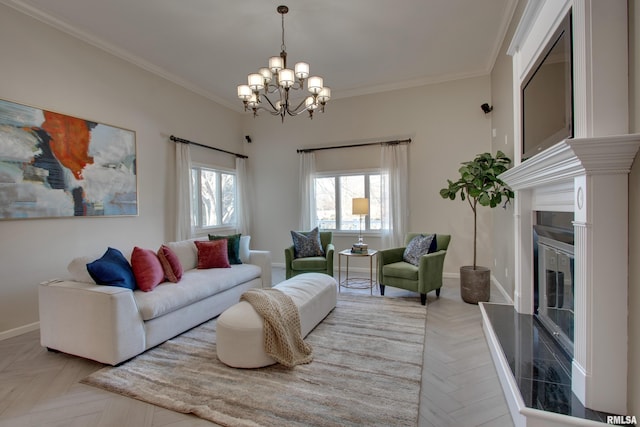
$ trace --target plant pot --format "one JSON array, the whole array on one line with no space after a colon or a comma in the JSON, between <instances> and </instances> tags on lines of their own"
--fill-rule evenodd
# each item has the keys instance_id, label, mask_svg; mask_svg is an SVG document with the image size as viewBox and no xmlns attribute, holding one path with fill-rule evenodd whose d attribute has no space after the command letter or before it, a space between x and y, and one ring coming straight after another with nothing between
<instances>
[{"instance_id":1,"label":"plant pot","mask_svg":"<svg viewBox=\"0 0 640 427\"><path fill-rule=\"evenodd\" d=\"M480 302L488 302L490 298L490 269L482 266L476 266L475 270L473 266L462 266L460 269L460 276L461 296L464 301L471 304L477 304Z\"/></svg>"}]
</instances>

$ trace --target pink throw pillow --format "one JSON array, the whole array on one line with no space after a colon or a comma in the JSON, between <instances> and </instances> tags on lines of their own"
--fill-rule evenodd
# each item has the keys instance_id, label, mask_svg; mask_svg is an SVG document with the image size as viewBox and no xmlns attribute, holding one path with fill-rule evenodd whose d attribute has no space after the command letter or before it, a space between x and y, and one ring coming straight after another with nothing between
<instances>
[{"instance_id":1,"label":"pink throw pillow","mask_svg":"<svg viewBox=\"0 0 640 427\"><path fill-rule=\"evenodd\" d=\"M138 288L143 291L148 292L154 289L159 284L163 282L164 278L164 272L159 259L154 251L146 249L142 249L136 246L133 250L131 257L131 265Z\"/></svg>"},{"instance_id":2,"label":"pink throw pillow","mask_svg":"<svg viewBox=\"0 0 640 427\"><path fill-rule=\"evenodd\" d=\"M198 250L198 262L197 267L198 269L221 268L229 268L231 267L229 262L227 248L227 239L220 239L222 240L210 241L194 241Z\"/></svg>"},{"instance_id":3,"label":"pink throw pillow","mask_svg":"<svg viewBox=\"0 0 640 427\"><path fill-rule=\"evenodd\" d=\"M158 251L157 255L160 262L162 266L165 276L168 281L176 283L179 282L183 274L183 268L178 257L175 252L165 245L161 245L160 249Z\"/></svg>"}]
</instances>

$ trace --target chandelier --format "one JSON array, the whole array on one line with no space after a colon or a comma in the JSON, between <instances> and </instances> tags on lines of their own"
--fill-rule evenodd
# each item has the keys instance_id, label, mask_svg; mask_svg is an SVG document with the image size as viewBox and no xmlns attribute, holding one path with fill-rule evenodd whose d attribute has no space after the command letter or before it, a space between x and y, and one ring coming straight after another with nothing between
<instances>
[{"instance_id":1,"label":"chandelier","mask_svg":"<svg viewBox=\"0 0 640 427\"><path fill-rule=\"evenodd\" d=\"M282 5L277 7L277 12L282 16L282 42L280 55L269 58L269 66L260 68L257 73L248 74L248 84L238 85L237 90L238 97L243 101L245 111L252 111L254 117L258 115L258 110L265 110L275 116L280 116L283 122L285 115L295 116L307 111L312 119L314 111L318 109L323 113L325 105L331 97L331 89L323 85L323 78L318 76L309 76L309 64L304 62L295 63L294 70L287 68L287 55L284 34L284 16L289 10L287 6ZM290 90L303 90L306 82L307 91L311 94L294 107L290 101Z\"/></svg>"}]
</instances>

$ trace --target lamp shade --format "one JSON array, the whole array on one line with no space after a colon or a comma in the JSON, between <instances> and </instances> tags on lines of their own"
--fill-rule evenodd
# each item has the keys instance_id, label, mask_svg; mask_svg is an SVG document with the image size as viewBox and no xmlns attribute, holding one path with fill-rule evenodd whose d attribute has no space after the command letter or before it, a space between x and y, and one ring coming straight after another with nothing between
<instances>
[{"instance_id":1,"label":"lamp shade","mask_svg":"<svg viewBox=\"0 0 640 427\"><path fill-rule=\"evenodd\" d=\"M369 213L369 199L365 198L353 198L352 201L352 214L355 215L368 215Z\"/></svg>"}]
</instances>

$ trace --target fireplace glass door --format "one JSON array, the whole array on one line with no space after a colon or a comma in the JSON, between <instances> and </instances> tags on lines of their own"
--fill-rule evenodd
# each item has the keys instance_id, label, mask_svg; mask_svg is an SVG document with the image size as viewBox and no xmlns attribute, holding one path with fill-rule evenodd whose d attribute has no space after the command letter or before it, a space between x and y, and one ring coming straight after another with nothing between
<instances>
[{"instance_id":1,"label":"fireplace glass door","mask_svg":"<svg viewBox=\"0 0 640 427\"><path fill-rule=\"evenodd\" d=\"M558 341L561 346L572 356L573 352L574 296L574 261L573 246L541 236L538 242L538 290L539 294L538 307L538 318Z\"/></svg>"}]
</instances>

